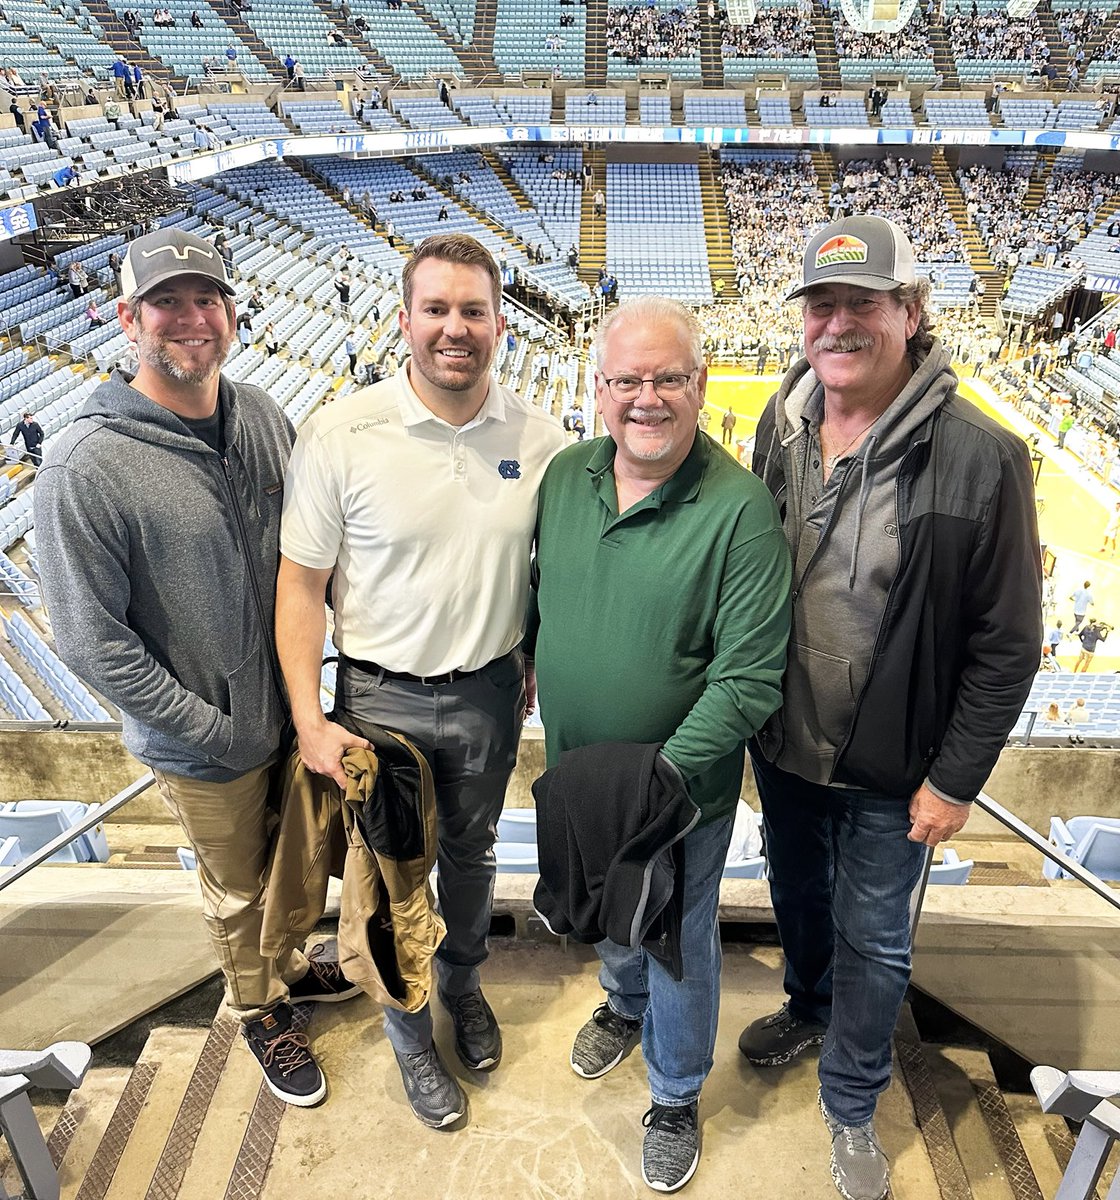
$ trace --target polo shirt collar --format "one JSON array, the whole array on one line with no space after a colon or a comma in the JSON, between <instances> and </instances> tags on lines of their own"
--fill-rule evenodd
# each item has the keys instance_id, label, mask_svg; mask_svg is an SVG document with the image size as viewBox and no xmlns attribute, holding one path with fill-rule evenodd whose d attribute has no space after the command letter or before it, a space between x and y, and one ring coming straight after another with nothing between
<instances>
[{"instance_id":1,"label":"polo shirt collar","mask_svg":"<svg viewBox=\"0 0 1120 1200\"><path fill-rule=\"evenodd\" d=\"M686 503L697 497L712 448L711 440L698 429L688 455L672 476L634 508L659 507L666 503ZM600 438L585 468L596 490L601 493L604 480L609 477L611 489L614 490L613 467L617 447L610 436Z\"/></svg>"},{"instance_id":2,"label":"polo shirt collar","mask_svg":"<svg viewBox=\"0 0 1120 1200\"><path fill-rule=\"evenodd\" d=\"M401 363L396 376L398 387L398 405L406 428L430 421L450 428L454 428L433 413L423 403L415 391L409 379L408 366L411 358L407 358ZM459 429L463 430L473 428L488 420L506 421L506 408L503 390L491 374L489 390L482 407L473 419Z\"/></svg>"}]
</instances>

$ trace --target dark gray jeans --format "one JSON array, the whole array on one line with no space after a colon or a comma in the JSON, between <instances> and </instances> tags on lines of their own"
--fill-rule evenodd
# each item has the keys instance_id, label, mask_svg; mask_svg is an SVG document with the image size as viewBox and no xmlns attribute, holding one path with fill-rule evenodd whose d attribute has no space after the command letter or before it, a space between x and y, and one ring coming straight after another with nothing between
<instances>
[{"instance_id":1,"label":"dark gray jeans","mask_svg":"<svg viewBox=\"0 0 1120 1200\"><path fill-rule=\"evenodd\" d=\"M514 651L465 679L436 687L379 677L342 660L337 670L336 707L356 717L408 735L427 754L433 770L438 819L437 904L449 931L435 958L441 991L453 997L479 988L479 966L485 959L494 888L496 827L515 760L525 709L524 672L521 651ZM385 1033L399 1053L415 1053L432 1045L432 1021L429 1007L413 1015L385 1008Z\"/></svg>"}]
</instances>

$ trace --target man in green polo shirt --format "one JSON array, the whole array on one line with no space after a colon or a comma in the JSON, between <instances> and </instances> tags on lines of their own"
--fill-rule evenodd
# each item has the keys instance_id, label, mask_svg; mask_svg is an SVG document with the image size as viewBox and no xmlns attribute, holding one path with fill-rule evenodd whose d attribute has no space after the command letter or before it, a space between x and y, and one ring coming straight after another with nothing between
<instances>
[{"instance_id":1,"label":"man in green polo shirt","mask_svg":"<svg viewBox=\"0 0 1120 1200\"><path fill-rule=\"evenodd\" d=\"M572 445L555 458L545 474L540 497L535 605L536 667L550 767L567 750L610 741L663 743L663 754L680 772L702 817L684 839L683 980L677 981L646 952L606 941L598 944L605 1001L576 1036L570 1063L578 1075L595 1079L614 1067L641 1035L653 1102L644 1119L643 1178L655 1191L675 1191L690 1179L699 1161L698 1097L712 1063L719 1004L718 891L742 779L745 741L778 706L789 625L789 558L775 505L763 485L697 429L707 379L699 327L689 311L673 300L644 296L615 309L597 330L596 396L608 436Z\"/></svg>"}]
</instances>

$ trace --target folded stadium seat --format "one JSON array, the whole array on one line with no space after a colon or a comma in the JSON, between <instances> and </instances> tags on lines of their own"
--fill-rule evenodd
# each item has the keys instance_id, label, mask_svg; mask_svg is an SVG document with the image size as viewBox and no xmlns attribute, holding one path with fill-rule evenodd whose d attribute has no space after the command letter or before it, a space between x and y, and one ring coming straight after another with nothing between
<instances>
[{"instance_id":1,"label":"folded stadium seat","mask_svg":"<svg viewBox=\"0 0 1120 1200\"><path fill-rule=\"evenodd\" d=\"M1072 817L1067 822L1056 816L1051 818L1049 842L1056 848L1102 879L1108 881L1120 881L1120 818L1085 816ZM1059 865L1047 859L1043 866L1044 877L1054 879L1072 878ZM1078 726L1076 731L1081 733L1085 726Z\"/></svg>"},{"instance_id":2,"label":"folded stadium seat","mask_svg":"<svg viewBox=\"0 0 1120 1200\"><path fill-rule=\"evenodd\" d=\"M0 838L0 867L15 866L24 856L18 836L9 836Z\"/></svg>"},{"instance_id":3,"label":"folded stadium seat","mask_svg":"<svg viewBox=\"0 0 1120 1200\"><path fill-rule=\"evenodd\" d=\"M531 845L523 842L507 842L497 841L494 847L498 872L507 873L524 873L535 874L539 873L538 851L535 842Z\"/></svg>"},{"instance_id":4,"label":"folded stadium seat","mask_svg":"<svg viewBox=\"0 0 1120 1200\"><path fill-rule=\"evenodd\" d=\"M536 810L532 808L506 808L498 819L498 839L508 843L516 843L537 845L537 819Z\"/></svg>"},{"instance_id":5,"label":"folded stadium seat","mask_svg":"<svg viewBox=\"0 0 1120 1200\"><path fill-rule=\"evenodd\" d=\"M70 828L87 814L89 806L76 801L20 801L0 807L0 837L17 836L25 857L44 847L56 837ZM80 836L53 854L47 861L75 863L108 861L109 851L103 827L99 825L87 833Z\"/></svg>"},{"instance_id":6,"label":"folded stadium seat","mask_svg":"<svg viewBox=\"0 0 1120 1200\"><path fill-rule=\"evenodd\" d=\"M179 862L183 870L192 871L197 871L197 860L196 855L193 849L182 847L176 847L176 854Z\"/></svg>"},{"instance_id":7,"label":"folded stadium seat","mask_svg":"<svg viewBox=\"0 0 1120 1200\"><path fill-rule=\"evenodd\" d=\"M942 854L942 862L932 864L930 868L928 883L939 885L963 885L967 883L974 865L974 860L960 860L959 855L952 848L944 847Z\"/></svg>"}]
</instances>

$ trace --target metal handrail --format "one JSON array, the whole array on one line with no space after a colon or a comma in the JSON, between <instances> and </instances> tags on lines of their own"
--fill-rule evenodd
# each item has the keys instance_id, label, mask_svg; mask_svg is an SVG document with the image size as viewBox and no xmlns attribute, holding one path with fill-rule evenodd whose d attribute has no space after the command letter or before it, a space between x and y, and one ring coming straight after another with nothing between
<instances>
[{"instance_id":1,"label":"metal handrail","mask_svg":"<svg viewBox=\"0 0 1120 1200\"><path fill-rule=\"evenodd\" d=\"M107 801L90 809L84 817L38 850L0 876L0 893L75 839L93 828L155 783L152 772L148 772Z\"/></svg>"},{"instance_id":2,"label":"metal handrail","mask_svg":"<svg viewBox=\"0 0 1120 1200\"><path fill-rule=\"evenodd\" d=\"M1114 890L1090 871L1058 849L1013 813L982 791L975 800L975 804L1047 858L1059 865L1066 872L1098 895L1116 910L1120 912L1120 890Z\"/></svg>"}]
</instances>

